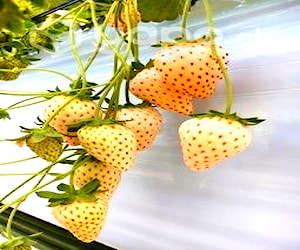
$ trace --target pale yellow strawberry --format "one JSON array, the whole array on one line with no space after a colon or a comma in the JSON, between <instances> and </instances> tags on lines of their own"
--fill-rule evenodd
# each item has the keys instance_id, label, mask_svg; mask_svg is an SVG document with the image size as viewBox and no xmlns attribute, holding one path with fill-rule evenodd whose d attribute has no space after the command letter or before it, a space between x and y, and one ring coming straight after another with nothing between
<instances>
[{"instance_id":1,"label":"pale yellow strawberry","mask_svg":"<svg viewBox=\"0 0 300 250\"><path fill-rule=\"evenodd\" d=\"M238 121L216 116L212 117L193 118L183 122L179 128L179 133L184 163L191 169L196 171L203 170L213 167L223 161L245 150L249 145L252 139L252 134L249 128Z\"/></svg>"},{"instance_id":2,"label":"pale yellow strawberry","mask_svg":"<svg viewBox=\"0 0 300 250\"><path fill-rule=\"evenodd\" d=\"M186 42L167 47L164 47L155 53L154 62L154 66L164 79L164 80L168 85L194 97L203 99L211 97L215 92L217 84L223 79L223 74L219 64L214 54L213 54L210 41L197 41L195 42ZM228 62L227 55L221 47L216 46L216 49L225 67L227 66Z\"/></svg>"},{"instance_id":3,"label":"pale yellow strawberry","mask_svg":"<svg viewBox=\"0 0 300 250\"><path fill-rule=\"evenodd\" d=\"M98 195L97 200L92 202L88 202L77 200L70 204L56 206L52 207L52 214L58 221L61 224L77 238L82 241L88 243L96 240L100 233L103 228L107 214L108 210L108 198L104 195Z\"/></svg>"},{"instance_id":4,"label":"pale yellow strawberry","mask_svg":"<svg viewBox=\"0 0 300 250\"><path fill-rule=\"evenodd\" d=\"M107 166L98 160L93 158L87 161L86 161L81 165L76 170L73 177L74 183L78 188L82 188L86 184L94 179L98 179L100 182L100 190L105 192L102 193L110 198L118 186L121 180L121 171L111 167Z\"/></svg>"},{"instance_id":5,"label":"pale yellow strawberry","mask_svg":"<svg viewBox=\"0 0 300 250\"><path fill-rule=\"evenodd\" d=\"M53 127L57 131L65 135L70 136L76 136L76 132L68 132L68 125L78 122L82 120L94 117L96 110L96 103L91 100L88 100L77 97L62 95L57 95L49 100L46 105L44 112L44 120L49 121L50 119L49 125Z\"/></svg>"},{"instance_id":6,"label":"pale yellow strawberry","mask_svg":"<svg viewBox=\"0 0 300 250\"><path fill-rule=\"evenodd\" d=\"M71 146L76 146L80 145L80 144L79 140L77 136L65 136L63 139L64 142Z\"/></svg>"},{"instance_id":7,"label":"pale yellow strawberry","mask_svg":"<svg viewBox=\"0 0 300 250\"><path fill-rule=\"evenodd\" d=\"M134 106L132 107L126 107L119 110L116 115L116 119L122 121L126 121L123 125L129 128L135 133L137 141L138 147L137 145L137 150L144 150L150 147L160 130L163 120L161 115L156 108L149 106Z\"/></svg>"},{"instance_id":8,"label":"pale yellow strawberry","mask_svg":"<svg viewBox=\"0 0 300 250\"><path fill-rule=\"evenodd\" d=\"M134 162L136 156L137 150L137 141L134 133L129 129L122 125L118 124L103 124L105 125L91 126L85 126L79 129L77 133L78 138L80 143L87 152L99 160L103 162L106 166L113 167L121 171L125 171L130 169Z\"/></svg>"},{"instance_id":9,"label":"pale yellow strawberry","mask_svg":"<svg viewBox=\"0 0 300 250\"><path fill-rule=\"evenodd\" d=\"M158 107L181 114L187 115L193 113L193 109L192 98L191 96L180 91L173 86L164 81L163 77L159 73L156 69L152 67L153 68L147 68L138 73L130 82L129 87L130 92L137 97L145 101L149 102Z\"/></svg>"}]
</instances>

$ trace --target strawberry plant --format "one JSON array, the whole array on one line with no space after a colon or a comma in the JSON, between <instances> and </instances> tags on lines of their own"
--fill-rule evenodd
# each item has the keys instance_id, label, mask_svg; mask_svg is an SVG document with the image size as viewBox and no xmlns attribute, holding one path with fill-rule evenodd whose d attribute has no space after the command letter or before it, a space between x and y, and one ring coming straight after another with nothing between
<instances>
[{"instance_id":1,"label":"strawberry plant","mask_svg":"<svg viewBox=\"0 0 300 250\"><path fill-rule=\"evenodd\" d=\"M37 104L44 105L42 112L36 114L37 120L31 128L25 128L23 124L19 124L22 135L15 138L0 139L0 143L10 143L14 141L32 154L26 158L0 163L6 165L29 161L37 158L42 159L41 169L34 173L1 198L0 214L14 205L6 230L7 241L0 246L9 248L20 249L32 246L30 239L39 236L34 235L17 238L12 233L11 222L18 207L32 194L49 200L49 210L57 221L77 238L84 242L91 242L101 237L101 233L104 228L112 197L121 183L122 176L125 171L130 172L140 152L150 150L159 134L163 123L163 112L172 112L176 115L190 118L183 122L179 128L179 136L183 161L189 168L196 171L208 169L245 150L251 144L252 136L249 126L258 124L264 120L256 118L243 118L232 111L233 99L233 87L228 70L230 66L226 49L216 44L214 26L209 1L202 0L207 16L209 33L200 38L189 40L185 32L189 11L195 2L190 0L154 1L134 0L78 1L74 6L69 6L63 1L12 1L0 1L0 24L0 81L15 81L23 71L31 71L33 78L35 71L61 76L68 83L67 87L56 86L49 90L39 92L0 90L0 95L19 97L18 101L0 108L0 122L14 121L12 111L18 109L26 109ZM173 20L182 14L181 36L174 38L174 41L160 42L157 50L147 62L141 62L138 25L143 21L154 21ZM70 50L75 60L76 73L71 76L50 68L36 68L35 63L42 51L55 53L55 46L59 39L68 36L70 43ZM215 91L220 84L225 84L227 100L224 112L212 110L199 114L195 113L193 102L214 97ZM95 63L97 58L101 58L104 45L112 55L112 74L107 81L98 80L92 83L89 79L89 70ZM84 32L91 29L95 31L95 48L85 61L81 55L77 38L77 30ZM56 183L59 192L46 191L48 187ZM109 32L115 32L118 42L110 40ZM22 194L14 199L15 192L25 190ZM15 14L11 21L2 17ZM43 12L47 6L51 9ZM61 8L65 12L56 12Z\"/></svg>"}]
</instances>

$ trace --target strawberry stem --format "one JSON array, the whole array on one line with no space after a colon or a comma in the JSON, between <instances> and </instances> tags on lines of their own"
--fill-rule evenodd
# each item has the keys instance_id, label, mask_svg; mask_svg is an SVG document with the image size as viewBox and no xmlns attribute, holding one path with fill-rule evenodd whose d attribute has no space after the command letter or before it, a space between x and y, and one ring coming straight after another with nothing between
<instances>
[{"instance_id":1,"label":"strawberry stem","mask_svg":"<svg viewBox=\"0 0 300 250\"><path fill-rule=\"evenodd\" d=\"M75 12L83 7L87 4L86 1L84 2L76 7L75 7L70 10L65 14L57 18L52 22L50 22L47 24L42 25L39 29L40 31L45 30L57 23L61 21L67 17L67 16L71 15Z\"/></svg>"},{"instance_id":2,"label":"strawberry stem","mask_svg":"<svg viewBox=\"0 0 300 250\"><path fill-rule=\"evenodd\" d=\"M80 78L82 81L82 88L85 88L87 84L86 75L84 65L79 52L78 47L76 43L75 28L75 24L78 17L86 7L85 5L81 8L80 8L73 19L69 29L69 33L71 45L71 49L75 58L79 71ZM78 88L77 84L76 83L73 87L74 89Z\"/></svg>"},{"instance_id":3,"label":"strawberry stem","mask_svg":"<svg viewBox=\"0 0 300 250\"><path fill-rule=\"evenodd\" d=\"M38 156L33 156L35 157L31 157L22 159L16 160L9 162L0 163L0 167L2 165L6 165L13 164L26 161L38 158Z\"/></svg>"},{"instance_id":4,"label":"strawberry stem","mask_svg":"<svg viewBox=\"0 0 300 250\"><path fill-rule=\"evenodd\" d=\"M187 27L187 23L188 15L191 5L191 0L186 0L184 6L182 15L181 30L181 38L182 40L186 40L187 38L186 33Z\"/></svg>"},{"instance_id":5,"label":"strawberry stem","mask_svg":"<svg viewBox=\"0 0 300 250\"><path fill-rule=\"evenodd\" d=\"M97 18L95 6L95 2L91 0L89 0L90 7L91 9L92 21L100 37L106 42L108 46L118 58L124 66L128 66L126 60L123 56L114 46L110 41L106 35L100 27L99 22L98 24ZM111 9L112 8L114 7L114 4L118 4L118 1L115 1L112 5Z\"/></svg>"},{"instance_id":6,"label":"strawberry stem","mask_svg":"<svg viewBox=\"0 0 300 250\"><path fill-rule=\"evenodd\" d=\"M23 201L24 200L20 200L12 210L10 214L6 225L6 229L7 237L8 239L12 239L13 238L12 227L13 220L16 213L19 207Z\"/></svg>"},{"instance_id":7,"label":"strawberry stem","mask_svg":"<svg viewBox=\"0 0 300 250\"><path fill-rule=\"evenodd\" d=\"M202 2L205 10L207 22L209 27L209 38L211 42L211 46L212 52L219 64L219 65L224 77L226 88L226 105L225 114L230 114L232 106L233 106L233 86L232 82L225 65L222 60L222 59L217 51L215 40L216 36L215 29L215 27L213 19L213 12L209 0L203 0Z\"/></svg>"},{"instance_id":8,"label":"strawberry stem","mask_svg":"<svg viewBox=\"0 0 300 250\"><path fill-rule=\"evenodd\" d=\"M19 105L20 104L25 102L29 102L27 101L32 100L38 98L42 98L39 96L35 97L34 97L23 100L13 104L6 108L6 110L10 110L15 109L22 108L37 104L47 101L47 99L40 100L35 102L25 103L27 104Z\"/></svg>"}]
</instances>

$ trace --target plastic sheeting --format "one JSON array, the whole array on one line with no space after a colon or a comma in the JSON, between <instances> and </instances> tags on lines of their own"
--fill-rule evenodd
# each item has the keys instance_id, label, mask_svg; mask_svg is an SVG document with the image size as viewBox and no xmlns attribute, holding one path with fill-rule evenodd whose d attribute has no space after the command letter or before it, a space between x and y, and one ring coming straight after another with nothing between
<instances>
[{"instance_id":1,"label":"plastic sheeting","mask_svg":"<svg viewBox=\"0 0 300 250\"><path fill-rule=\"evenodd\" d=\"M219 35L219 42L227 48L231 58L230 70L235 86L235 110L243 116L258 116L268 120L253 128L254 140L251 146L246 151L208 171L202 172L191 172L184 166L180 152L177 130L181 122L188 118L171 113L162 111L165 121L162 131L152 148L139 154L136 164L130 172L124 174L122 182L113 199L107 223L99 241L123 250L212 250L216 249L229 250L279 250L300 249L300 135L299 131L300 123L300 19L300 1L235 1L217 0L212 2L216 9L216 23ZM155 49L148 47L153 43L171 38L178 30L178 22L165 22L161 24L146 23L141 26L142 57L146 60L152 56ZM13 83L0 83L0 89L12 89L41 90L64 84L59 77L50 75L48 73L24 73L20 79ZM67 73L75 73L74 61L67 48L67 42L59 44L59 52L38 63L39 67L57 68ZM34 111L15 113L14 117L20 124L0 123L5 130L0 131L0 137L15 136L18 124L26 125L39 114L39 107ZM24 211L51 222L56 223L49 213L46 203L32 196L22 207ZM111 72L111 63L109 54L104 53L89 72L91 80L102 81L108 77ZM195 37L208 30L198 2L189 20L189 35ZM215 98L208 100L195 102L197 111L202 112L211 109L223 109L225 104L224 85L220 84ZM12 159L11 152L21 157L29 153L12 145L1 145L1 161ZM79 36L79 45L87 56L93 45L91 39L95 36L91 32L83 37ZM26 164L17 164L9 169L10 173L14 169L32 172L40 162L36 161ZM6 190L15 185L7 177ZM0 104L10 100L10 97L1 97ZM1 188L6 179L1 176Z\"/></svg>"}]
</instances>

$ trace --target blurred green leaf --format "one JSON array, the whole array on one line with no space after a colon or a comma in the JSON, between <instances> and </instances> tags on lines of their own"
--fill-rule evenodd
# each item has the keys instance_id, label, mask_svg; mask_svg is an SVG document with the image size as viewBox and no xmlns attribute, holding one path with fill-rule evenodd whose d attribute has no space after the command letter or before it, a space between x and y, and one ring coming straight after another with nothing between
<instances>
[{"instance_id":1,"label":"blurred green leaf","mask_svg":"<svg viewBox=\"0 0 300 250\"><path fill-rule=\"evenodd\" d=\"M142 17L142 21L147 22L151 21L156 22L161 22L167 20L173 20L175 19L182 13L185 0L138 0L138 7Z\"/></svg>"}]
</instances>

